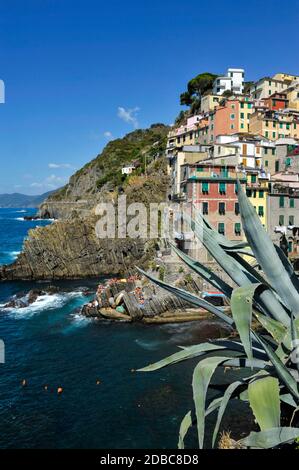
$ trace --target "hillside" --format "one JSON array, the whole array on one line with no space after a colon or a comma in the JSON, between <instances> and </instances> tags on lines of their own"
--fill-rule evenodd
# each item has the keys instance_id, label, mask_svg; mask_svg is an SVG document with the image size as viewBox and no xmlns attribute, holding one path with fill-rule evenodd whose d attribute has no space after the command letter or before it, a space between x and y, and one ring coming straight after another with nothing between
<instances>
[{"instance_id":1,"label":"hillside","mask_svg":"<svg viewBox=\"0 0 299 470\"><path fill-rule=\"evenodd\" d=\"M122 174L121 169L125 164L133 163L138 167L133 175L139 175L145 172L145 165L147 166L156 158L164 154L169 127L162 124L154 124L148 129L140 129L132 132L120 139L114 140L108 143L101 153L94 159L88 163L71 177L68 184L59 190L52 194L40 208L40 215L46 217L50 216L56 218L65 218L71 215L72 210L76 210L76 214L83 215L87 212L110 191L116 189L125 188L127 180Z\"/></svg>"},{"instance_id":2,"label":"hillside","mask_svg":"<svg viewBox=\"0 0 299 470\"><path fill-rule=\"evenodd\" d=\"M0 194L0 208L36 208L46 200L54 191L50 191L41 195L32 196L19 193L5 194Z\"/></svg>"},{"instance_id":3,"label":"hillside","mask_svg":"<svg viewBox=\"0 0 299 470\"><path fill-rule=\"evenodd\" d=\"M0 269L0 280L31 279L70 279L101 276L102 275L120 275L131 271L138 261L138 266L145 266L153 254L155 241L148 239L100 239L96 237L95 226L98 218L95 214L95 207L99 201L116 203L118 193L126 194L128 202L142 202L147 206L152 202L160 202L166 199L169 183L165 154L166 136L169 128L162 125L154 125L150 129L134 131L123 138L109 143L100 155L72 176L68 185L51 195L40 207L40 214L45 217L51 216L60 219L48 226L31 230L24 244L23 251L12 265L5 266ZM132 175L123 178L121 171L122 166L133 161L137 167Z\"/></svg>"}]
</instances>

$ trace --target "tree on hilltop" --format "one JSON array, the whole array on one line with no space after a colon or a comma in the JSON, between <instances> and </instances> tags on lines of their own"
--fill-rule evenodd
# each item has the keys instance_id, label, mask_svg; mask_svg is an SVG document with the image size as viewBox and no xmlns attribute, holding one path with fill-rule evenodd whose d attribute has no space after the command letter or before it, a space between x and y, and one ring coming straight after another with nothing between
<instances>
[{"instance_id":1,"label":"tree on hilltop","mask_svg":"<svg viewBox=\"0 0 299 470\"><path fill-rule=\"evenodd\" d=\"M208 72L204 73L200 74L195 77L188 82L187 87L187 91L183 92L180 96L180 104L188 106L191 108L191 111L197 111L200 107L200 103L202 95L208 91L212 89L213 83L215 79L219 76Z\"/></svg>"}]
</instances>

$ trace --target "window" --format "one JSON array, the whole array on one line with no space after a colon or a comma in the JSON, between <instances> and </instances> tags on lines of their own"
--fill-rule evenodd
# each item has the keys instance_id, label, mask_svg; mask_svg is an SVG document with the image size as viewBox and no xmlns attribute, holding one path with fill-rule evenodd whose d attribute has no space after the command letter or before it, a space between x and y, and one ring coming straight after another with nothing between
<instances>
[{"instance_id":1,"label":"window","mask_svg":"<svg viewBox=\"0 0 299 470\"><path fill-rule=\"evenodd\" d=\"M209 192L209 183L205 182L203 182L202 185L202 193L204 194L208 194Z\"/></svg>"},{"instance_id":2,"label":"window","mask_svg":"<svg viewBox=\"0 0 299 470\"><path fill-rule=\"evenodd\" d=\"M218 223L218 233L223 234L224 236L225 232L225 224L223 223Z\"/></svg>"},{"instance_id":3,"label":"window","mask_svg":"<svg viewBox=\"0 0 299 470\"><path fill-rule=\"evenodd\" d=\"M235 204L235 215L239 215L240 211L239 207L239 203L237 201Z\"/></svg>"},{"instance_id":4,"label":"window","mask_svg":"<svg viewBox=\"0 0 299 470\"><path fill-rule=\"evenodd\" d=\"M218 207L218 211L220 215L225 215L225 204L224 202L220 202Z\"/></svg>"},{"instance_id":5,"label":"window","mask_svg":"<svg viewBox=\"0 0 299 470\"><path fill-rule=\"evenodd\" d=\"M240 114L241 119L244 119L244 113L242 111Z\"/></svg>"},{"instance_id":6,"label":"window","mask_svg":"<svg viewBox=\"0 0 299 470\"><path fill-rule=\"evenodd\" d=\"M279 206L280 208L284 208L284 196L280 196L279 199Z\"/></svg>"},{"instance_id":7,"label":"window","mask_svg":"<svg viewBox=\"0 0 299 470\"><path fill-rule=\"evenodd\" d=\"M204 215L208 215L208 202L203 202L203 213Z\"/></svg>"},{"instance_id":8,"label":"window","mask_svg":"<svg viewBox=\"0 0 299 470\"><path fill-rule=\"evenodd\" d=\"M263 198L264 194L263 190L259 190L259 198Z\"/></svg>"},{"instance_id":9,"label":"window","mask_svg":"<svg viewBox=\"0 0 299 470\"><path fill-rule=\"evenodd\" d=\"M204 171L204 167L202 166L198 166L197 169L198 172L203 172Z\"/></svg>"},{"instance_id":10,"label":"window","mask_svg":"<svg viewBox=\"0 0 299 470\"><path fill-rule=\"evenodd\" d=\"M231 119L235 119L235 114L231 114L230 117Z\"/></svg>"},{"instance_id":11,"label":"window","mask_svg":"<svg viewBox=\"0 0 299 470\"><path fill-rule=\"evenodd\" d=\"M230 129L233 130L234 128L234 124L231 124Z\"/></svg>"},{"instance_id":12,"label":"window","mask_svg":"<svg viewBox=\"0 0 299 470\"><path fill-rule=\"evenodd\" d=\"M252 183L256 183L256 175L251 175L251 181Z\"/></svg>"},{"instance_id":13,"label":"window","mask_svg":"<svg viewBox=\"0 0 299 470\"><path fill-rule=\"evenodd\" d=\"M235 194L238 194L238 187L236 182L235 185Z\"/></svg>"},{"instance_id":14,"label":"window","mask_svg":"<svg viewBox=\"0 0 299 470\"><path fill-rule=\"evenodd\" d=\"M276 128L276 121L273 121L273 128Z\"/></svg>"},{"instance_id":15,"label":"window","mask_svg":"<svg viewBox=\"0 0 299 470\"><path fill-rule=\"evenodd\" d=\"M241 233L241 223L235 223L235 233L236 235L240 235Z\"/></svg>"},{"instance_id":16,"label":"window","mask_svg":"<svg viewBox=\"0 0 299 470\"><path fill-rule=\"evenodd\" d=\"M275 155L275 148L272 148L272 155Z\"/></svg>"},{"instance_id":17,"label":"window","mask_svg":"<svg viewBox=\"0 0 299 470\"><path fill-rule=\"evenodd\" d=\"M222 183L224 182L220 183L219 184L219 193L222 194L226 194L226 183Z\"/></svg>"},{"instance_id":18,"label":"window","mask_svg":"<svg viewBox=\"0 0 299 470\"><path fill-rule=\"evenodd\" d=\"M279 160L276 160L275 163L275 172L278 172L279 170Z\"/></svg>"},{"instance_id":19,"label":"window","mask_svg":"<svg viewBox=\"0 0 299 470\"><path fill-rule=\"evenodd\" d=\"M268 131L265 131L265 137L268 138Z\"/></svg>"},{"instance_id":20,"label":"window","mask_svg":"<svg viewBox=\"0 0 299 470\"><path fill-rule=\"evenodd\" d=\"M286 164L285 162L286 166L291 166L292 159L289 157L286 158Z\"/></svg>"},{"instance_id":21,"label":"window","mask_svg":"<svg viewBox=\"0 0 299 470\"><path fill-rule=\"evenodd\" d=\"M276 132L274 132L276 131L272 132L272 137L275 138L276 136Z\"/></svg>"},{"instance_id":22,"label":"window","mask_svg":"<svg viewBox=\"0 0 299 470\"><path fill-rule=\"evenodd\" d=\"M241 123L241 127L240 125L241 129L244 129L244 123Z\"/></svg>"},{"instance_id":23,"label":"window","mask_svg":"<svg viewBox=\"0 0 299 470\"><path fill-rule=\"evenodd\" d=\"M279 225L282 226L284 225L284 215L280 215L279 218Z\"/></svg>"},{"instance_id":24,"label":"window","mask_svg":"<svg viewBox=\"0 0 299 470\"><path fill-rule=\"evenodd\" d=\"M265 167L268 167L268 160L265 160Z\"/></svg>"},{"instance_id":25,"label":"window","mask_svg":"<svg viewBox=\"0 0 299 470\"><path fill-rule=\"evenodd\" d=\"M294 225L294 217L295 216L291 215L289 217L289 225L292 226Z\"/></svg>"},{"instance_id":26,"label":"window","mask_svg":"<svg viewBox=\"0 0 299 470\"><path fill-rule=\"evenodd\" d=\"M240 104L242 109L244 108L244 102L240 102L242 103Z\"/></svg>"},{"instance_id":27,"label":"window","mask_svg":"<svg viewBox=\"0 0 299 470\"><path fill-rule=\"evenodd\" d=\"M266 121L265 123L266 127L269 127L269 121Z\"/></svg>"},{"instance_id":28,"label":"window","mask_svg":"<svg viewBox=\"0 0 299 470\"><path fill-rule=\"evenodd\" d=\"M252 108L252 104L250 103L247 104L248 109L251 109Z\"/></svg>"},{"instance_id":29,"label":"window","mask_svg":"<svg viewBox=\"0 0 299 470\"><path fill-rule=\"evenodd\" d=\"M288 241L288 252L292 252L293 250L292 245L293 247L292 241Z\"/></svg>"},{"instance_id":30,"label":"window","mask_svg":"<svg viewBox=\"0 0 299 470\"><path fill-rule=\"evenodd\" d=\"M286 124L286 129L289 130L290 129L290 125L288 124Z\"/></svg>"},{"instance_id":31,"label":"window","mask_svg":"<svg viewBox=\"0 0 299 470\"><path fill-rule=\"evenodd\" d=\"M290 208L294 208L295 206L295 202L294 198L290 198L289 204Z\"/></svg>"},{"instance_id":32,"label":"window","mask_svg":"<svg viewBox=\"0 0 299 470\"><path fill-rule=\"evenodd\" d=\"M268 153L268 148L265 148L264 151L265 155L269 154Z\"/></svg>"},{"instance_id":33,"label":"window","mask_svg":"<svg viewBox=\"0 0 299 470\"><path fill-rule=\"evenodd\" d=\"M252 196L252 192L251 189L246 189L246 193L247 197L251 197Z\"/></svg>"},{"instance_id":34,"label":"window","mask_svg":"<svg viewBox=\"0 0 299 470\"><path fill-rule=\"evenodd\" d=\"M268 82L269 84L270 87L272 84L272 82L271 81Z\"/></svg>"},{"instance_id":35,"label":"window","mask_svg":"<svg viewBox=\"0 0 299 470\"><path fill-rule=\"evenodd\" d=\"M283 123L280 123L279 128L282 129L283 129Z\"/></svg>"},{"instance_id":36,"label":"window","mask_svg":"<svg viewBox=\"0 0 299 470\"><path fill-rule=\"evenodd\" d=\"M262 217L264 216L264 207L262 206L258 206L258 215Z\"/></svg>"}]
</instances>

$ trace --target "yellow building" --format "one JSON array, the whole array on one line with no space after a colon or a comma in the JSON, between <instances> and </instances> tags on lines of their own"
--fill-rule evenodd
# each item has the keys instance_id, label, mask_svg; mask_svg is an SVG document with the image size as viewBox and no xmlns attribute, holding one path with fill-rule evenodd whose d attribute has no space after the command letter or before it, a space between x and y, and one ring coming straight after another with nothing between
<instances>
[{"instance_id":1,"label":"yellow building","mask_svg":"<svg viewBox=\"0 0 299 470\"><path fill-rule=\"evenodd\" d=\"M250 94L253 99L255 99L259 100L265 98L267 98L273 94L282 92L287 86L287 85L284 81L275 79L270 77L266 77L253 84L250 89Z\"/></svg>"},{"instance_id":2,"label":"yellow building","mask_svg":"<svg viewBox=\"0 0 299 470\"><path fill-rule=\"evenodd\" d=\"M299 75L294 75L282 73L277 73L272 77L274 81L275 80L286 82L291 82L297 80L299 80Z\"/></svg>"},{"instance_id":3,"label":"yellow building","mask_svg":"<svg viewBox=\"0 0 299 470\"><path fill-rule=\"evenodd\" d=\"M209 113L209 112L214 110L219 104L222 99L223 101L223 97L218 95L208 94L210 95L203 96L201 99L201 112L204 113Z\"/></svg>"},{"instance_id":4,"label":"yellow building","mask_svg":"<svg viewBox=\"0 0 299 470\"><path fill-rule=\"evenodd\" d=\"M247 172L247 185L246 192L249 199L252 204L255 208L258 215L264 227L267 227L267 200L269 180L268 178L264 178L260 176L258 171Z\"/></svg>"},{"instance_id":5,"label":"yellow building","mask_svg":"<svg viewBox=\"0 0 299 470\"><path fill-rule=\"evenodd\" d=\"M255 112L250 115L249 126L249 131L250 133L263 136L270 140L276 140L279 138L285 138L289 137L294 138L298 138L299 134L299 123L297 123L295 116L290 113L285 113L274 111L266 111L257 109Z\"/></svg>"},{"instance_id":6,"label":"yellow building","mask_svg":"<svg viewBox=\"0 0 299 470\"><path fill-rule=\"evenodd\" d=\"M292 109L297 110L299 111L299 83L297 82L288 87L285 91L287 98L289 102L288 104L288 108Z\"/></svg>"}]
</instances>

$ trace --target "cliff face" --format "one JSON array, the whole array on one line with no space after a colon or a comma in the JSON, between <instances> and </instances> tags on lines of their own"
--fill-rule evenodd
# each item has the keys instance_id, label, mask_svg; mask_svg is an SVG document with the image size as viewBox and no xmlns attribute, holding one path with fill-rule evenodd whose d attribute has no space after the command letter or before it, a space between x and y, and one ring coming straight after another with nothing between
<instances>
[{"instance_id":1,"label":"cliff face","mask_svg":"<svg viewBox=\"0 0 299 470\"><path fill-rule=\"evenodd\" d=\"M68 185L52 195L40 208L40 216L59 218L51 225L30 231L24 243L23 250L15 262L0 269L0 280L35 279L70 279L123 274L133 269L136 263L144 267L153 254L154 242L141 239L98 239L95 230L96 223L99 218L94 214L97 203L110 201L116 205L118 193L125 194L128 202L142 202L147 206L152 202L160 202L165 200L169 183L166 171L166 164L163 152L167 128L159 126L152 131L136 131L123 139L126 158L120 154L122 140L117 141L116 147L110 143L99 157L88 164L71 178ZM138 167L136 171L131 177L124 179L121 174L121 166L132 161L133 155ZM105 157L104 170L99 170L103 156ZM157 144L157 135L162 135L164 140ZM143 161L147 157L146 175ZM109 147L112 151L112 156L109 164ZM119 162L114 161L117 153L119 157ZM131 160L129 158L128 146L131 150Z\"/></svg>"},{"instance_id":2,"label":"cliff face","mask_svg":"<svg viewBox=\"0 0 299 470\"><path fill-rule=\"evenodd\" d=\"M71 177L67 185L51 195L40 207L40 213L41 217L60 218L68 218L78 215L85 217L91 209L95 206L97 202L106 199L111 191L120 188L126 189L127 181L121 172L122 166L132 163L138 167L134 174L138 175L145 172L146 167L151 164L154 158L161 157L164 155L167 135L169 128L161 124L156 124L145 130L137 130L128 134L123 138L109 142L102 152L95 159L88 163Z\"/></svg>"}]
</instances>

